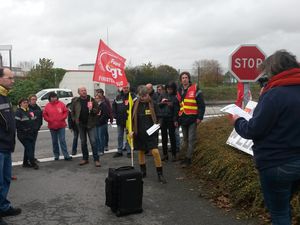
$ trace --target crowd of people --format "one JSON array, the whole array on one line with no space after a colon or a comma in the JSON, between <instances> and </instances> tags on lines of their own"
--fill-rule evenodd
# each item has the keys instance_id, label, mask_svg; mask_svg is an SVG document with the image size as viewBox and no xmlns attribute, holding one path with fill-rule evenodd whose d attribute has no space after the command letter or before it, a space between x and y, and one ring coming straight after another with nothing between
<instances>
[{"instance_id":1,"label":"crowd of people","mask_svg":"<svg viewBox=\"0 0 300 225\"><path fill-rule=\"evenodd\" d=\"M141 85L135 93L130 90L130 86L123 87L112 103L105 97L103 89L99 89L94 97L88 95L85 87L78 87L79 97L74 97L68 109L59 99L54 92L49 94L49 102L43 111L36 104L36 95L30 95L28 99L22 98L18 103L18 107L15 113L7 96L14 83L14 74L8 69L0 68L0 225L8 224L1 217L19 215L22 209L13 207L7 197L12 177L11 173L12 165L11 153L15 150L15 134L24 147L23 167L39 169L38 161L35 157L35 146L39 130L42 124L43 118L47 121L51 134L54 159L58 160L60 155L59 146L65 161L71 161L72 157L68 152L65 137L66 120L68 117L69 127L73 134L72 155L77 154L78 136L81 142L82 159L78 165L82 166L89 163L89 154L87 142L88 136L91 147L95 166L100 168L100 157L108 148L109 137L107 124L115 118L118 129L118 150L112 157L122 157L124 150L129 158L133 149L124 137L130 99L134 102L132 112L132 130L129 134L133 139L133 148L138 151L138 161L143 177L147 176L145 155L153 155L159 182L166 183L166 179L163 174L162 161L169 161L168 139L170 139L171 162L178 161L178 152L180 148L179 125L183 133L183 144L186 148L185 158L180 162L183 168L191 165L193 153L195 146L197 125L202 122L205 111L205 105L201 91L191 82L191 78L188 72L181 73L179 79L180 83L178 87L175 82L170 82L166 85L158 85L155 92L152 84ZM291 210L290 201L293 195L300 188L300 107L300 67L295 56L285 50L281 50L268 57L260 68L269 77L261 91L260 97L252 118L248 121L235 115L231 118L237 132L244 138L253 140L254 159L257 167L265 203L271 215L272 225L291 225ZM162 139L162 159L158 147L158 131L148 135L147 130L156 124L160 124Z\"/></svg>"},{"instance_id":2,"label":"crowd of people","mask_svg":"<svg viewBox=\"0 0 300 225\"><path fill-rule=\"evenodd\" d=\"M49 93L48 102L43 110L36 104L37 96L33 95L19 100L15 114L7 96L14 83L14 74L8 69L1 69L0 68L0 135L0 224L6 224L1 217L21 214L21 209L12 207L7 197L11 179L11 155L15 147L15 134L24 147L23 167L28 168L39 169L38 160L35 156L35 149L38 133L44 120L47 122L51 137L54 160L59 160L61 153L66 161L72 161L72 155L77 155L78 139L80 137L82 158L79 165L83 166L89 163L88 137L91 148L95 167L101 167L100 158L108 148L109 137L108 128L108 122L113 123L113 119L116 119L118 138L118 151L112 156L115 158L124 156L122 152L126 152L127 157L131 157L131 151L138 150L138 161L143 177L146 177L146 155L153 155L159 182L166 183L166 179L163 174L162 161L169 161L168 139L170 139L172 162L177 161L180 147L179 124L183 128L183 141L188 150L186 156L182 162L182 168L190 165L196 137L195 133L197 124L202 121L205 110L205 104L200 90L191 81L189 72L181 72L179 89L175 82L170 82L166 85L158 85L156 92L151 83L139 86L136 93L130 90L130 85L121 88L112 103L106 98L102 89L96 90L95 96L88 95L85 87L78 87L78 97L74 97L68 107L60 100L55 92ZM126 123L129 107L129 93L133 102L132 117L132 131L129 135L133 138L133 150L124 135L128 133ZM161 158L158 146L158 130L149 135L146 131L155 124L160 124L162 139L162 147L163 157ZM69 154L65 136L66 120L73 135L71 154Z\"/></svg>"}]
</instances>

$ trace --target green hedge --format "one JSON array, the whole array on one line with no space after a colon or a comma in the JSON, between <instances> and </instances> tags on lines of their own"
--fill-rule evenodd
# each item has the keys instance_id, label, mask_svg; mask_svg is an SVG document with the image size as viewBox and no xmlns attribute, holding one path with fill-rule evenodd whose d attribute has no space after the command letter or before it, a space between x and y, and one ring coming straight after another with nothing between
<instances>
[{"instance_id":1,"label":"green hedge","mask_svg":"<svg viewBox=\"0 0 300 225\"><path fill-rule=\"evenodd\" d=\"M223 196L229 199L231 205L236 208L243 209L243 215L249 217L259 217L264 218L264 221L268 221L266 212L264 206L258 178L258 174L256 170L251 156L236 149L226 144L226 142L233 128L230 124L227 117L218 117L220 118L215 118L201 124L198 128L198 140L195 151L192 166L187 170L187 174L192 174L192 177L200 181L207 189L211 197L217 199ZM300 193L292 199L294 220L294 224L300 224Z\"/></svg>"},{"instance_id":2,"label":"green hedge","mask_svg":"<svg viewBox=\"0 0 300 225\"><path fill-rule=\"evenodd\" d=\"M206 101L216 101L235 100L237 96L237 89L236 85L221 85L223 86L211 87L200 87L201 90ZM259 85L255 83L251 83L250 86L251 91L253 98L254 99L258 99L258 96L260 89Z\"/></svg>"}]
</instances>

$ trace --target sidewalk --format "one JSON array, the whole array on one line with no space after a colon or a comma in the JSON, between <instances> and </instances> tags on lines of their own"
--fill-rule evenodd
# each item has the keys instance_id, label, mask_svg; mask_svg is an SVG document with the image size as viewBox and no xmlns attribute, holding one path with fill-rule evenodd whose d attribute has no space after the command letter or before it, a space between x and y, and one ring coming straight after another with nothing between
<instances>
[{"instance_id":1,"label":"sidewalk","mask_svg":"<svg viewBox=\"0 0 300 225\"><path fill-rule=\"evenodd\" d=\"M143 213L117 218L105 204L105 179L109 167L117 167L126 165L130 165L130 159L124 157L112 159L112 154L107 154L101 158L102 167L96 168L90 157L90 164L81 167L78 165L79 159L75 159L69 162L63 160L40 163L40 170L35 170L18 166L13 167L13 174L17 176L17 180L12 182L9 198L14 206L21 207L23 211L21 215L14 217L7 217L3 218L10 224L17 225L97 225L101 224L110 225L116 224L125 225L217 225L253 225L258 223L246 221L236 220L232 214L220 210L211 205L207 200L200 197L195 187L185 179L181 169L179 169L177 163L173 163L169 162L164 164L164 173L168 182L166 185L158 183L152 157L147 157L147 178L144 179Z\"/></svg>"}]
</instances>

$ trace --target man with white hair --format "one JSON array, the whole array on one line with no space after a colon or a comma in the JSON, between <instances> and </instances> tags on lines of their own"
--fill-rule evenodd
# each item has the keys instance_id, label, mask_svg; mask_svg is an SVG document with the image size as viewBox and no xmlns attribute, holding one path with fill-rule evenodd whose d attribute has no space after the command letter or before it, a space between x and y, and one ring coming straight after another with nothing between
<instances>
[{"instance_id":1,"label":"man with white hair","mask_svg":"<svg viewBox=\"0 0 300 225\"><path fill-rule=\"evenodd\" d=\"M88 135L92 150L94 161L96 167L100 167L99 155L97 150L96 143L96 127L97 115L99 111L97 102L91 96L87 95L87 91L85 87L79 87L78 90L79 97L76 97L72 99L71 113L72 119L75 123L77 125L81 141L81 145L82 153L83 157L79 165L84 165L89 163L89 154L87 144L87 135Z\"/></svg>"}]
</instances>

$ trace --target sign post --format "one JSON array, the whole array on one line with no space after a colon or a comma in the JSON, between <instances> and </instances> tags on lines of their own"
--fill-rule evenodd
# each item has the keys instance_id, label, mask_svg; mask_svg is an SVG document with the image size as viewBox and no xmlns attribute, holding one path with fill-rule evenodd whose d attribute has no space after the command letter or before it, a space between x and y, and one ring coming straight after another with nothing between
<instances>
[{"instance_id":1,"label":"sign post","mask_svg":"<svg viewBox=\"0 0 300 225\"><path fill-rule=\"evenodd\" d=\"M231 53L229 57L229 70L234 77L240 82L244 83L244 97L243 95L244 103L245 107L250 99L250 82L255 82L264 74L258 70L259 65L264 61L266 56L264 52L256 45L241 45Z\"/></svg>"}]
</instances>

